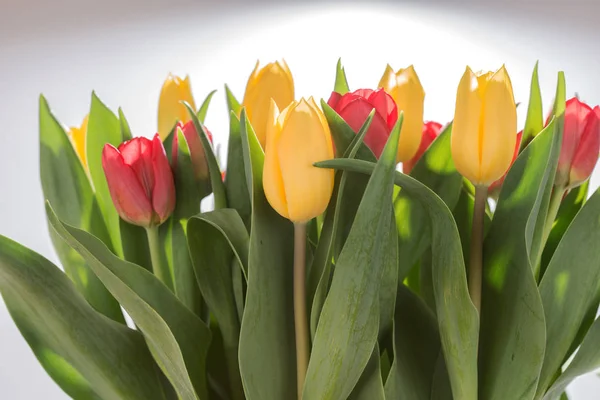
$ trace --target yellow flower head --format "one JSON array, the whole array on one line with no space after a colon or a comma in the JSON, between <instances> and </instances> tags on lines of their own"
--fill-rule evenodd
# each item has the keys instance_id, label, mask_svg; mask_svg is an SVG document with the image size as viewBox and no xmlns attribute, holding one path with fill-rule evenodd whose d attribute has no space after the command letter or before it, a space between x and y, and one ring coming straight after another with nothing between
<instances>
[{"instance_id":1,"label":"yellow flower head","mask_svg":"<svg viewBox=\"0 0 600 400\"><path fill-rule=\"evenodd\" d=\"M274 100L271 102L267 123L265 157L263 173L263 184L266 197L273 208L282 216L294 222L305 222L323 213L331 198L334 182L334 170L317 168L312 163L334 158L332 139L329 128L324 115L312 98L294 101L280 113Z\"/></svg>"},{"instance_id":2,"label":"yellow flower head","mask_svg":"<svg viewBox=\"0 0 600 400\"><path fill-rule=\"evenodd\" d=\"M392 96L398 108L398 112L404 111L404 119L399 140L397 161L406 161L412 159L419 147L422 135L425 92L417 75L412 65L407 68L394 72L391 66L387 65L386 69L380 81L378 86L382 88Z\"/></svg>"},{"instance_id":3,"label":"yellow flower head","mask_svg":"<svg viewBox=\"0 0 600 400\"><path fill-rule=\"evenodd\" d=\"M479 73L475 74L468 66L458 86L454 121L452 130L451 145L452 156L457 170L475 185L488 186L505 174L512 162L516 141L517 116L512 86L509 76L504 66L495 72Z\"/></svg>"},{"instance_id":4,"label":"yellow flower head","mask_svg":"<svg viewBox=\"0 0 600 400\"><path fill-rule=\"evenodd\" d=\"M162 140L164 140L175 126L178 121L185 123L189 121L190 119L187 109L181 102L184 101L189 103L193 109L197 109L192 95L189 75L182 79L180 77L169 74L162 87L159 99L158 114L158 131Z\"/></svg>"},{"instance_id":5,"label":"yellow flower head","mask_svg":"<svg viewBox=\"0 0 600 400\"><path fill-rule=\"evenodd\" d=\"M258 139L263 148L265 147L268 116L271 99L274 100L278 109L282 109L288 106L294 99L294 84L292 75L286 61L270 63L259 69L259 62L257 61L255 68L248 80L242 106L246 108L247 115L254 129Z\"/></svg>"},{"instance_id":6,"label":"yellow flower head","mask_svg":"<svg viewBox=\"0 0 600 400\"><path fill-rule=\"evenodd\" d=\"M80 127L71 127L68 132L68 135L72 143L74 148L84 167L87 169L86 148L85 150L87 130L88 120L89 115L86 115Z\"/></svg>"}]
</instances>

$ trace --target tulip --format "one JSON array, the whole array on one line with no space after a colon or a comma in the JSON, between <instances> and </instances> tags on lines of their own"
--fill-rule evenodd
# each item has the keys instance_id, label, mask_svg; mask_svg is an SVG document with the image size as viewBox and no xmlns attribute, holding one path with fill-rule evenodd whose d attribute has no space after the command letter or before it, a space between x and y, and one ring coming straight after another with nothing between
<instances>
[{"instance_id":1,"label":"tulip","mask_svg":"<svg viewBox=\"0 0 600 400\"><path fill-rule=\"evenodd\" d=\"M205 180L209 177L208 165L203 145L198 133L195 128L193 121L189 121L185 124L178 121L177 128L181 130L185 138L190 151L190 156L194 172L195 179L199 181ZM176 134L174 137L172 148L172 163L174 167L177 163L178 145L178 139ZM211 143L212 143L212 134L205 127L205 130Z\"/></svg>"},{"instance_id":2,"label":"tulip","mask_svg":"<svg viewBox=\"0 0 600 400\"><path fill-rule=\"evenodd\" d=\"M397 161L402 162L409 160L415 155L419 147L422 135L424 104L425 93L418 77L412 65L405 69L400 69L395 73L389 64L386 69L380 81L379 86L392 96L397 105L398 112L403 111L404 116L398 149Z\"/></svg>"},{"instance_id":3,"label":"tulip","mask_svg":"<svg viewBox=\"0 0 600 400\"><path fill-rule=\"evenodd\" d=\"M168 219L175 207L175 190L172 172L162 143L157 133L152 140L142 137L135 138L120 145L118 149L108 143L104 146L102 157L102 162L112 200L118 213L122 219L130 223L148 228L156 227Z\"/></svg>"},{"instance_id":4,"label":"tulip","mask_svg":"<svg viewBox=\"0 0 600 400\"><path fill-rule=\"evenodd\" d=\"M555 180L555 185L569 189L578 186L589 178L597 162L600 150L600 106L592 108L575 97L567 101L564 117L564 127L563 140Z\"/></svg>"},{"instance_id":5,"label":"tulip","mask_svg":"<svg viewBox=\"0 0 600 400\"><path fill-rule=\"evenodd\" d=\"M331 198L334 182L334 174L332 170L317 168L312 165L316 162L334 158L332 139L329 128L324 115L311 97L307 100L294 101L280 113L275 102L271 101L266 136L266 144L263 174L263 184L266 197L273 208L282 216L294 222L305 222L323 213Z\"/></svg>"},{"instance_id":6,"label":"tulip","mask_svg":"<svg viewBox=\"0 0 600 400\"><path fill-rule=\"evenodd\" d=\"M515 104L511 82L504 66L494 73L476 74L468 67L461 80L457 92L456 106L451 141L451 152L457 170L465 177L477 186L488 186L505 174L512 162L516 140L516 126L517 120Z\"/></svg>"},{"instance_id":7,"label":"tulip","mask_svg":"<svg viewBox=\"0 0 600 400\"><path fill-rule=\"evenodd\" d=\"M491 184L488 189L488 192L492 197L497 198L497 196L505 179L508 173L508 169L507 172L500 178ZM510 167L514 163L518 155L521 144L523 131L517 133L516 143L512 159L509 168L510 171Z\"/></svg>"},{"instance_id":8,"label":"tulip","mask_svg":"<svg viewBox=\"0 0 600 400\"><path fill-rule=\"evenodd\" d=\"M413 158L403 163L403 173L406 174L410 174L410 173L416 164L431 144L437 137L440 133L442 129L442 125L440 123L429 121L423 125L422 136L419 148Z\"/></svg>"},{"instance_id":9,"label":"tulip","mask_svg":"<svg viewBox=\"0 0 600 400\"><path fill-rule=\"evenodd\" d=\"M193 109L195 109L195 104L191 89L189 75L182 79L180 77L169 74L162 87L159 99L158 114L158 129L161 139L165 139L179 121L185 123L190 120L189 114L186 108L182 103L184 101L190 104Z\"/></svg>"},{"instance_id":10,"label":"tulip","mask_svg":"<svg viewBox=\"0 0 600 400\"><path fill-rule=\"evenodd\" d=\"M70 138L74 148L84 167L87 169L87 164L86 151L85 147L87 131L88 119L89 115L86 115L80 127L71 127L68 132L69 139Z\"/></svg>"},{"instance_id":11,"label":"tulip","mask_svg":"<svg viewBox=\"0 0 600 400\"><path fill-rule=\"evenodd\" d=\"M269 122L269 113L271 98L275 101L278 109L282 109L288 106L294 99L294 84L292 75L284 59L281 63L279 62L270 63L260 69L258 61L247 83L246 89L242 105L246 108L246 112L249 120L263 149L265 148L267 126Z\"/></svg>"},{"instance_id":12,"label":"tulip","mask_svg":"<svg viewBox=\"0 0 600 400\"><path fill-rule=\"evenodd\" d=\"M368 89L359 89L354 92L341 95L334 91L328 101L328 105L336 111L357 134L373 108L376 112L364 139L365 144L369 147L377 158L379 158L390 134L398 119L398 113L396 105L392 97L381 88L375 91Z\"/></svg>"}]
</instances>

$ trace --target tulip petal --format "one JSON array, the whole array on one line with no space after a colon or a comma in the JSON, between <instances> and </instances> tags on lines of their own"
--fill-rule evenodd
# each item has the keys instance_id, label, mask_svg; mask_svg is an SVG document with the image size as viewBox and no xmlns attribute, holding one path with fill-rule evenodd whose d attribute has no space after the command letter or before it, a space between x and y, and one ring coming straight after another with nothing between
<instances>
[{"instance_id":1,"label":"tulip petal","mask_svg":"<svg viewBox=\"0 0 600 400\"><path fill-rule=\"evenodd\" d=\"M451 137L451 149L453 160L458 171L466 178L475 183L479 182L480 174L480 143L479 126L480 116L482 112L482 101L479 95L477 78L471 69L468 66L458 86L455 113Z\"/></svg>"},{"instance_id":2,"label":"tulip petal","mask_svg":"<svg viewBox=\"0 0 600 400\"><path fill-rule=\"evenodd\" d=\"M153 175L155 179L155 184L152 193L152 207L159 219L158 224L162 224L173 212L175 205L175 189L173 175L161 139L157 133L152 140L151 157L151 165L153 169Z\"/></svg>"},{"instance_id":3,"label":"tulip petal","mask_svg":"<svg viewBox=\"0 0 600 400\"><path fill-rule=\"evenodd\" d=\"M330 136L329 128L324 132L319 115L315 112L307 101L302 99L289 114L280 134L279 140L276 144L286 196L288 203L289 219L295 222L305 222L323 213L329 202L333 190L334 174L332 170L322 169L312 166L316 162L333 158L333 153L328 143Z\"/></svg>"},{"instance_id":4,"label":"tulip petal","mask_svg":"<svg viewBox=\"0 0 600 400\"><path fill-rule=\"evenodd\" d=\"M440 123L429 121L423 125L423 132L421 142L419 148L417 152L413 158L407 161L403 162L402 168L404 174L409 174L431 144L437 137L441 133L442 126Z\"/></svg>"},{"instance_id":5,"label":"tulip petal","mask_svg":"<svg viewBox=\"0 0 600 400\"><path fill-rule=\"evenodd\" d=\"M83 165L87 168L86 150L85 145L86 145L87 127L89 115L86 115L80 127L74 127L70 128L68 134L72 142L76 152L80 159Z\"/></svg>"},{"instance_id":6,"label":"tulip petal","mask_svg":"<svg viewBox=\"0 0 600 400\"><path fill-rule=\"evenodd\" d=\"M488 185L502 177L511 165L516 144L517 118L516 107L509 77L504 66L491 76L486 86L483 101L483 111L481 139L481 162L479 182L474 182Z\"/></svg>"},{"instance_id":7,"label":"tulip petal","mask_svg":"<svg viewBox=\"0 0 600 400\"><path fill-rule=\"evenodd\" d=\"M397 106L393 98L386 92L382 89L378 89L369 95L368 100L375 108L377 112L387 124L388 129L390 133L396 124L398 117L398 111Z\"/></svg>"},{"instance_id":8,"label":"tulip petal","mask_svg":"<svg viewBox=\"0 0 600 400\"><path fill-rule=\"evenodd\" d=\"M584 123L583 133L578 147L575 153L570 173L570 178L569 185L573 187L578 185L589 178L597 163L600 151L600 107L596 106L587 116Z\"/></svg>"},{"instance_id":9,"label":"tulip petal","mask_svg":"<svg viewBox=\"0 0 600 400\"><path fill-rule=\"evenodd\" d=\"M342 97L342 95L334 91L333 91L330 96L330 97L327 102L327 103L332 109L336 109L338 104Z\"/></svg>"},{"instance_id":10,"label":"tulip petal","mask_svg":"<svg viewBox=\"0 0 600 400\"><path fill-rule=\"evenodd\" d=\"M308 104L312 107L314 112L318 115L324 132L329 131L329 126L328 124L325 116L321 109L318 106L315 101L313 97L311 96L308 100ZM333 145L333 141L331 135L327 136L329 147L330 152L331 150L331 154L335 154L334 148Z\"/></svg>"},{"instance_id":11,"label":"tulip petal","mask_svg":"<svg viewBox=\"0 0 600 400\"><path fill-rule=\"evenodd\" d=\"M281 134L281 127L279 121L279 111L274 100L271 100L269 112L269 119L267 125L265 155L263 171L263 188L267 199L272 208L285 218L289 218L287 202L277 149L277 144ZM294 107L293 104L288 107Z\"/></svg>"},{"instance_id":12,"label":"tulip petal","mask_svg":"<svg viewBox=\"0 0 600 400\"><path fill-rule=\"evenodd\" d=\"M593 109L575 97L567 101L565 110L564 121L564 130L563 139L560 156L559 155L558 173L562 179L566 179L573 163L576 151L580 148L580 144L586 123L586 119Z\"/></svg>"},{"instance_id":13,"label":"tulip petal","mask_svg":"<svg viewBox=\"0 0 600 400\"><path fill-rule=\"evenodd\" d=\"M152 144L150 140L144 137L137 137L120 145L119 150L123 158L124 162L132 168L141 184L147 194L147 197L150 198L155 184L155 179L152 164Z\"/></svg>"},{"instance_id":14,"label":"tulip petal","mask_svg":"<svg viewBox=\"0 0 600 400\"><path fill-rule=\"evenodd\" d=\"M109 144L103 148L102 163L112 200L118 213L125 221L142 226L150 226L152 220L153 212L152 207L144 189L140 183L134 171L130 166L126 164L122 156L116 148Z\"/></svg>"},{"instance_id":15,"label":"tulip petal","mask_svg":"<svg viewBox=\"0 0 600 400\"><path fill-rule=\"evenodd\" d=\"M397 84L397 80L395 72L389 64L387 63L386 68L378 85L379 88L383 88L386 92L390 93L395 88Z\"/></svg>"},{"instance_id":16,"label":"tulip petal","mask_svg":"<svg viewBox=\"0 0 600 400\"><path fill-rule=\"evenodd\" d=\"M195 104L191 89L189 76L186 76L185 79L169 74L162 87L159 99L158 116L158 131L162 138L166 138L178 121L186 122L189 121L189 116L185 107L181 102L183 101L188 102L195 110Z\"/></svg>"},{"instance_id":17,"label":"tulip petal","mask_svg":"<svg viewBox=\"0 0 600 400\"><path fill-rule=\"evenodd\" d=\"M376 112L370 126L364 139L365 144L370 148L375 156L379 158L384 148L390 133L386 120L380 114ZM375 107L365 98L360 97L355 99L342 110L340 115L353 130L357 134L368 116Z\"/></svg>"},{"instance_id":18,"label":"tulip petal","mask_svg":"<svg viewBox=\"0 0 600 400\"><path fill-rule=\"evenodd\" d=\"M397 161L403 161L411 159L416 153L419 147L422 135L425 93L421 84L412 66L410 66L397 75L397 86L390 93L396 102L398 110L398 112L404 112L404 118L402 126L398 150Z\"/></svg>"}]
</instances>

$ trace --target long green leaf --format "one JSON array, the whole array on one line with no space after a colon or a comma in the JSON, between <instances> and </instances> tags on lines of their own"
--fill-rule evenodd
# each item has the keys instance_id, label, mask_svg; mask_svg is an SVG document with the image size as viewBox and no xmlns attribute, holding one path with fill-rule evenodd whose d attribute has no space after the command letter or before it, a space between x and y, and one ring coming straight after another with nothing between
<instances>
[{"instance_id":1,"label":"long green leaf","mask_svg":"<svg viewBox=\"0 0 600 400\"><path fill-rule=\"evenodd\" d=\"M129 123L124 114L123 110L120 107L118 110L118 115L120 124L122 139L124 141L131 140L133 137Z\"/></svg>"},{"instance_id":2,"label":"long green leaf","mask_svg":"<svg viewBox=\"0 0 600 400\"><path fill-rule=\"evenodd\" d=\"M148 350L141 334L103 316L93 309L58 268L41 256L5 237L0 236L0 291L15 322L42 365L50 375L68 395L76 399L94 400L105 399L165 399L159 376L159 371Z\"/></svg>"},{"instance_id":3,"label":"long green leaf","mask_svg":"<svg viewBox=\"0 0 600 400\"><path fill-rule=\"evenodd\" d=\"M226 100L227 102L228 110L232 112L236 115L240 115L241 109L242 107L240 103L235 97L227 85L225 85Z\"/></svg>"},{"instance_id":4,"label":"long green leaf","mask_svg":"<svg viewBox=\"0 0 600 400\"><path fill-rule=\"evenodd\" d=\"M382 378L382 374L380 366L380 362L379 347L377 342L372 352L371 356L364 370L362 375L348 398L350 400L385 400L386 398Z\"/></svg>"},{"instance_id":5,"label":"long green leaf","mask_svg":"<svg viewBox=\"0 0 600 400\"><path fill-rule=\"evenodd\" d=\"M71 225L90 231L102 240L110 244L110 239L91 186L83 166L76 153L66 133L59 122L53 115L45 98L40 95L39 112L40 136L40 175L44 198L57 205L56 213ZM112 319L119 322L125 322L118 303L88 267L83 259L50 229L51 238L60 260L67 274L78 290L95 309Z\"/></svg>"},{"instance_id":6,"label":"long green leaf","mask_svg":"<svg viewBox=\"0 0 600 400\"><path fill-rule=\"evenodd\" d=\"M111 253L105 245L89 233L69 226L61 222L48 204L47 211L49 222L60 236L82 255L94 272L102 281L128 313L144 335L153 356L181 399L189 400L196 399L202 400L207 399L207 391L205 365L206 355L210 340L210 331L204 323L177 299L167 287L146 269L121 259Z\"/></svg>"},{"instance_id":7,"label":"long green leaf","mask_svg":"<svg viewBox=\"0 0 600 400\"><path fill-rule=\"evenodd\" d=\"M341 58L337 61L336 71L336 75L334 87L334 91L342 95L346 94L350 91L344 69L341 62Z\"/></svg>"},{"instance_id":8,"label":"long green leaf","mask_svg":"<svg viewBox=\"0 0 600 400\"><path fill-rule=\"evenodd\" d=\"M398 172L395 175L395 184L401 187L423 204L424 209L428 210L432 229L433 282L440 335L453 395L455 399L468 400L477 400L477 385L478 318L477 312L468 294L465 269L458 232L450 211L445 203L426 186L412 178ZM352 160L336 159L315 164L320 167L345 170L367 174L373 173L374 164L360 160Z\"/></svg>"},{"instance_id":9,"label":"long green leaf","mask_svg":"<svg viewBox=\"0 0 600 400\"><path fill-rule=\"evenodd\" d=\"M393 179L401 120L390 137L365 190L348 237L337 261L330 290L323 307L321 317L316 331L304 389L303 399L347 399L360 377L370 358L377 341L379 320L379 291L382 274L391 258L395 264L397 245L396 238L390 235L393 185Z\"/></svg>"},{"instance_id":10,"label":"long green leaf","mask_svg":"<svg viewBox=\"0 0 600 400\"><path fill-rule=\"evenodd\" d=\"M530 95L525 126L523 130L522 138L520 147L522 151L531 140L534 137L543 130L543 113L541 92L539 84L538 67L539 62L536 62L532 75L530 89Z\"/></svg>"},{"instance_id":11,"label":"long green leaf","mask_svg":"<svg viewBox=\"0 0 600 400\"><path fill-rule=\"evenodd\" d=\"M232 209L222 209L207 213L204 213L190 219L188 226L188 243L199 287L211 311L217 320L222 336L229 381L229 388L234 399L243 399L244 397L238 362L238 348L241 316L238 312L234 291L232 260L236 262L235 267L241 271L247 269L249 237L245 227L238 213Z\"/></svg>"},{"instance_id":12,"label":"long green leaf","mask_svg":"<svg viewBox=\"0 0 600 400\"><path fill-rule=\"evenodd\" d=\"M239 354L240 370L246 396L248 400L272 400L291 399L296 396L296 377L293 307L293 228L292 223L278 215L269 205L263 191L262 182L264 154L243 109L241 115L241 134L244 162L252 200L252 214L248 260L248 283L245 306L240 333Z\"/></svg>"},{"instance_id":13,"label":"long green leaf","mask_svg":"<svg viewBox=\"0 0 600 400\"><path fill-rule=\"evenodd\" d=\"M196 115L197 115L198 120L204 125L205 121L211 101L212 98L217 91L213 90L208 94L203 102L199 108Z\"/></svg>"},{"instance_id":14,"label":"long green leaf","mask_svg":"<svg viewBox=\"0 0 600 400\"><path fill-rule=\"evenodd\" d=\"M569 351L588 310L596 301L600 284L600 253L596 247L600 240L600 190L597 190L586 203L570 225L558 246L550 262L539 288L546 317L547 338L545 355L537 392L540 396L551 383L554 376L561 366Z\"/></svg>"},{"instance_id":15,"label":"long green leaf","mask_svg":"<svg viewBox=\"0 0 600 400\"><path fill-rule=\"evenodd\" d=\"M481 315L480 378L481 396L487 399L532 398L535 392L544 355L546 337L543 307L532 270L540 244L547 209L560 149L561 132L554 119L521 153L508 173L503 185L490 229L484 243L484 277Z\"/></svg>"},{"instance_id":16,"label":"long green leaf","mask_svg":"<svg viewBox=\"0 0 600 400\"><path fill-rule=\"evenodd\" d=\"M89 172L100 208L110 236L111 242L110 248L115 250L116 254L120 256L123 255L121 243L119 217L112 201L102 165L102 150L107 143L117 147L123 142L123 137L121 131L121 125L119 120L115 115L93 92L91 102L86 139L86 155L88 164Z\"/></svg>"},{"instance_id":17,"label":"long green leaf","mask_svg":"<svg viewBox=\"0 0 600 400\"><path fill-rule=\"evenodd\" d=\"M233 112L230 112L230 130L228 146L227 166L225 180L225 186L228 203L228 207L236 209L249 231L250 226L251 206L250 193L246 179L240 127L240 121Z\"/></svg>"}]
</instances>

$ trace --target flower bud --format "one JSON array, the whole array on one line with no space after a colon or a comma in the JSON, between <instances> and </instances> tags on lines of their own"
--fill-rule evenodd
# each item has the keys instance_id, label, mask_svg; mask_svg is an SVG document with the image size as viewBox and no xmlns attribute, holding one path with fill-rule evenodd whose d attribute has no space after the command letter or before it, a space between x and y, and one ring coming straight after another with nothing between
<instances>
[{"instance_id":1,"label":"flower bud","mask_svg":"<svg viewBox=\"0 0 600 400\"><path fill-rule=\"evenodd\" d=\"M404 174L410 174L410 173L416 164L431 144L437 137L440 133L442 129L442 125L440 123L429 121L423 125L421 142L416 154L409 160L404 162L402 167Z\"/></svg>"},{"instance_id":2,"label":"flower bud","mask_svg":"<svg viewBox=\"0 0 600 400\"><path fill-rule=\"evenodd\" d=\"M242 106L244 106L249 120L263 149L265 148L268 117L271 99L275 101L278 109L282 109L288 106L294 99L294 84L292 76L288 66L285 61L280 62L269 63L259 70L259 62L257 62L255 68L248 80Z\"/></svg>"},{"instance_id":3,"label":"flower bud","mask_svg":"<svg viewBox=\"0 0 600 400\"><path fill-rule=\"evenodd\" d=\"M85 149L87 131L88 119L89 115L86 115L80 127L71 127L68 132L68 135L79 158L85 169L87 169L86 147Z\"/></svg>"},{"instance_id":4,"label":"flower bud","mask_svg":"<svg viewBox=\"0 0 600 400\"><path fill-rule=\"evenodd\" d=\"M457 89L456 107L451 139L451 152L457 170L475 185L488 186L505 174L511 164L515 150L517 115L511 81L504 66L494 73L490 72L474 74L468 66Z\"/></svg>"},{"instance_id":5,"label":"flower bud","mask_svg":"<svg viewBox=\"0 0 600 400\"><path fill-rule=\"evenodd\" d=\"M186 108L182 103L182 101L189 103L192 108L196 109L194 99L191 90L189 75L182 79L180 77L169 74L162 87L159 99L158 114L158 129L161 139L165 139L173 129L177 122L187 123L190 119L189 114Z\"/></svg>"},{"instance_id":6,"label":"flower bud","mask_svg":"<svg viewBox=\"0 0 600 400\"><path fill-rule=\"evenodd\" d=\"M195 128L193 121L189 121L185 124L180 122L176 125L183 133L190 151L190 156L194 172L194 176L197 181L203 180L207 180L209 176L208 165L203 145L198 133ZM178 147L178 138L176 134L173 139L172 150L172 164L176 165L177 161ZM205 130L211 143L212 143L212 135L209 130L205 127Z\"/></svg>"},{"instance_id":7,"label":"flower bud","mask_svg":"<svg viewBox=\"0 0 600 400\"><path fill-rule=\"evenodd\" d=\"M374 91L369 89L359 89L354 92L341 95L334 91L328 101L328 105L334 109L357 134L358 132L373 109L377 110L375 114L364 139L365 144L369 147L377 158L381 155L390 133L397 122L398 116L397 108L393 98L382 89Z\"/></svg>"},{"instance_id":8,"label":"flower bud","mask_svg":"<svg viewBox=\"0 0 600 400\"><path fill-rule=\"evenodd\" d=\"M325 117L312 98L293 102L280 113L272 100L267 124L265 157L263 172L263 184L266 197L273 208L282 216L294 222L305 222L323 213L331 198L334 182L334 170L318 168L312 165L316 162L334 158L332 139Z\"/></svg>"},{"instance_id":9,"label":"flower bud","mask_svg":"<svg viewBox=\"0 0 600 400\"><path fill-rule=\"evenodd\" d=\"M162 143L157 133L152 140L142 137L138 137L121 144L118 149L108 143L104 146L102 157L102 163L112 200L118 213L122 219L130 223L148 228L159 225L166 221L173 211L175 206L175 190L172 172Z\"/></svg>"},{"instance_id":10,"label":"flower bud","mask_svg":"<svg viewBox=\"0 0 600 400\"><path fill-rule=\"evenodd\" d=\"M392 96L396 103L399 112L404 112L404 118L401 130L398 152L397 161L402 162L409 160L415 155L419 147L422 134L425 92L417 75L412 65L405 69L400 69L396 72L388 65L380 81L379 86Z\"/></svg>"}]
</instances>

